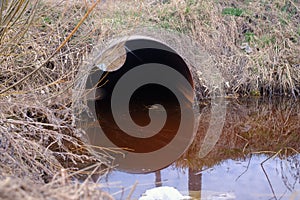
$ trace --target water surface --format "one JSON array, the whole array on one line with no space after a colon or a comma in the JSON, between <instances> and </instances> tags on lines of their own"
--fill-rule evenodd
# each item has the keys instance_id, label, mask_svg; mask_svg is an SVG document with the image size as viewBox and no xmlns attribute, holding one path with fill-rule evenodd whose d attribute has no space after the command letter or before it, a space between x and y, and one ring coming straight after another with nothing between
<instances>
[{"instance_id":1,"label":"water surface","mask_svg":"<svg viewBox=\"0 0 300 200\"><path fill-rule=\"evenodd\" d=\"M226 119L222 134L211 152L203 158L199 158L199 151L207 130L210 118L211 110L209 101L200 102L201 114L201 118L198 131L189 149L177 160L171 165L155 172L144 174L135 174L118 171L113 171L100 181L108 192L113 195L117 199L126 199L131 192L132 188L135 188L130 199L137 199L148 189L161 186L171 186L179 190L182 194L191 196L195 199L234 199L247 200L260 199L264 200L273 199L300 199L300 156L299 152L300 136L300 105L298 100L277 98L270 99L256 98L246 99L230 99L226 100ZM156 162L155 159L148 162Z\"/></svg>"},{"instance_id":2,"label":"water surface","mask_svg":"<svg viewBox=\"0 0 300 200\"><path fill-rule=\"evenodd\" d=\"M228 159L215 166L198 171L186 168L181 169L177 168L173 165L158 172L147 174L130 174L118 171L111 172L106 179L101 181L106 186L106 190L118 199L126 199L135 183L136 187L131 199L138 199L144 193L146 189L150 189L159 186L171 186L176 188L183 194L192 196L195 199L211 200L217 197L226 195L230 199L250 200L257 199L265 200L270 199L300 199L300 190L299 173L300 155L287 159L274 158L267 161L262 168L261 163L269 157L265 155L255 155L250 158L243 160L236 160ZM227 198L218 198L222 200Z\"/></svg>"}]
</instances>

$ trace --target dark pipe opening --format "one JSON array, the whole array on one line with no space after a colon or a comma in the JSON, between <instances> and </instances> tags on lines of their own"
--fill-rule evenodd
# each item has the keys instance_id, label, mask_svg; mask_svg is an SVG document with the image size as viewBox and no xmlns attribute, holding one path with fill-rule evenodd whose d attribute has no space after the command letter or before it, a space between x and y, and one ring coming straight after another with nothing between
<instances>
[{"instance_id":1,"label":"dark pipe opening","mask_svg":"<svg viewBox=\"0 0 300 200\"><path fill-rule=\"evenodd\" d=\"M166 87L156 84L149 84L139 87L131 96L129 108L130 114L134 122L141 126L147 125L150 121L148 114L149 109L156 109L152 105L157 104L161 104L165 109L167 113L167 120L162 130L157 134L148 138L135 138L123 132L116 124L113 117L111 109L111 99L114 88L119 79L130 70L141 65L151 63L159 63L173 68L186 78L192 87L193 89L194 87L193 79L189 68L183 58L172 49L166 45L154 40L144 39L133 39L135 40L130 40L125 43L126 55L126 61L118 70L110 72L104 77L105 71L103 74L98 80L103 80L97 86L96 93L96 97L98 97L91 106L95 106L97 117L101 127L106 135L116 146L130 149L130 151L134 151L140 153L152 152L161 148L167 144L173 139L180 124L181 116L180 109L186 109L184 108L180 108L179 103L175 95ZM189 91L186 95L193 95L194 91ZM187 109L193 106L191 105L187 105ZM149 74L143 74L146 78ZM106 80L107 84L102 85Z\"/></svg>"}]
</instances>

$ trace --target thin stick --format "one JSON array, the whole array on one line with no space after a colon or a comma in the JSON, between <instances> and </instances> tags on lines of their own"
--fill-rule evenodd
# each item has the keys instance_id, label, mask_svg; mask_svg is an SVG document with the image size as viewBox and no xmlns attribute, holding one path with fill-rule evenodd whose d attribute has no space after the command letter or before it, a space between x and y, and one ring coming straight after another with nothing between
<instances>
[{"instance_id":1,"label":"thin stick","mask_svg":"<svg viewBox=\"0 0 300 200\"><path fill-rule=\"evenodd\" d=\"M267 173L266 172L263 165L264 165L264 163L273 158L277 156L282 150L281 148L279 151L272 156L271 156L266 159L260 164L263 171L267 179L268 183L270 187L275 200L277 200L277 198L274 190L270 180Z\"/></svg>"},{"instance_id":2,"label":"thin stick","mask_svg":"<svg viewBox=\"0 0 300 200\"><path fill-rule=\"evenodd\" d=\"M130 200L132 195L138 184L137 180L131 189L129 194L126 199L126 200Z\"/></svg>"},{"instance_id":3,"label":"thin stick","mask_svg":"<svg viewBox=\"0 0 300 200\"><path fill-rule=\"evenodd\" d=\"M274 190L271 182L268 176L268 175L265 170L263 165L264 163L265 162L271 158L273 157L270 157L261 163L261 167L267 179L269 185L271 189L274 199L277 200L277 198Z\"/></svg>"},{"instance_id":4,"label":"thin stick","mask_svg":"<svg viewBox=\"0 0 300 200\"><path fill-rule=\"evenodd\" d=\"M248 171L252 157L252 154L251 154L246 168L235 180L235 181L239 181L237 180L242 176Z\"/></svg>"}]
</instances>

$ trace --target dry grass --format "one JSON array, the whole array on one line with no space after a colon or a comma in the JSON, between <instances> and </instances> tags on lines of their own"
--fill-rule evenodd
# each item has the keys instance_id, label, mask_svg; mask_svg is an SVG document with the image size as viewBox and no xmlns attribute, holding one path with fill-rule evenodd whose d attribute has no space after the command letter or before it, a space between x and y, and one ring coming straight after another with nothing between
<instances>
[{"instance_id":1,"label":"dry grass","mask_svg":"<svg viewBox=\"0 0 300 200\"><path fill-rule=\"evenodd\" d=\"M299 95L299 90L300 36L299 31L300 11L299 9L300 5L298 1L229 1L225 2L219 1L191 1L172 1L169 4L158 6L151 10L151 20L157 22L159 26L166 28L170 28L190 35L201 44L204 48L212 57L225 78L227 86L227 94L236 94L247 95L251 94L262 95ZM243 12L239 15L233 12L238 9ZM224 12L225 8L232 12Z\"/></svg>"},{"instance_id":2,"label":"dry grass","mask_svg":"<svg viewBox=\"0 0 300 200\"><path fill-rule=\"evenodd\" d=\"M214 1L173 0L165 1L150 0L140 1L107 1L97 6L86 20L84 17L93 4L89 1L56 1L44 0L36 1L6 0L0 2L0 150L0 197L10 199L25 197L29 199L37 198L64 199L95 198L99 193L98 187L87 182L81 186L70 181L83 172L78 170L96 163L100 171L106 166L111 166L112 159L106 151L96 154L85 144L84 133L75 126L75 114L72 109L72 90L81 62L93 48L95 44L102 44L104 40L127 33L138 27L148 26L169 29L186 34L200 43L211 56L216 66L222 73L227 95L277 95L298 96L300 85L300 24L299 1L237 1L233 0L224 2ZM83 18L83 23L70 39L70 34ZM26 186L32 181L36 184L36 192ZM56 178L64 176L68 178Z\"/></svg>"},{"instance_id":3,"label":"dry grass","mask_svg":"<svg viewBox=\"0 0 300 200\"><path fill-rule=\"evenodd\" d=\"M59 199L86 199L97 200L101 199L106 200L113 200L113 197L107 193L100 190L99 188L99 184L84 182L86 183L72 182L68 182L66 178L61 177L57 177L57 181L52 181L51 184L47 184L43 185L42 184L38 184L27 179L21 179L8 177L0 182L0 198L3 199L15 200L16 199L44 199L48 200Z\"/></svg>"},{"instance_id":4,"label":"dry grass","mask_svg":"<svg viewBox=\"0 0 300 200\"><path fill-rule=\"evenodd\" d=\"M86 143L83 132L75 127L75 116L71 107L72 101L72 86L82 58L102 36L97 30L99 26L95 23L96 28L84 23L76 33L74 29L90 9L81 3L53 2L42 1L37 5L29 1L22 4L25 9L9 11L9 7L1 7L4 16L17 14L10 19L12 25L8 27L9 23L2 21L1 27L5 27L1 33L0 60L1 64L0 85L1 93L0 108L1 112L0 127L0 170L1 199L95 199L113 199L107 194L101 193L100 186L91 182L91 174L99 173L105 174L112 164L113 159L105 149L102 153L95 153ZM77 179L86 181L82 184L74 183ZM74 33L70 41L69 37L73 30ZM32 18L31 12L35 12L35 18ZM29 30L20 33L25 27Z\"/></svg>"}]
</instances>

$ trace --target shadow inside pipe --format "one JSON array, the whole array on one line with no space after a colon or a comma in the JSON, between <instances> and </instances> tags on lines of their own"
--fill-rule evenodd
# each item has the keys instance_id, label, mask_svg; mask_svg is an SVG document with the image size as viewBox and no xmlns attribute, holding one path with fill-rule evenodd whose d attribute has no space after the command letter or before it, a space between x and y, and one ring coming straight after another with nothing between
<instances>
[{"instance_id":1,"label":"shadow inside pipe","mask_svg":"<svg viewBox=\"0 0 300 200\"><path fill-rule=\"evenodd\" d=\"M197 121L194 114L195 96L193 79L189 68L183 58L168 46L154 40L145 39L140 39L125 41L126 58L121 67L114 67L115 70L109 72L101 71L90 75L89 80L93 81L90 85L90 89L96 84L95 99L89 102L89 107L95 110L96 118L102 131L92 130L89 139L93 145L109 147L113 146L122 149L125 155L115 154L116 160L119 169L138 173L154 171L167 166L180 157L185 151L191 143L195 134L195 129ZM156 165L147 164L146 154L150 157L152 152L156 158ZM166 146L170 146L169 150L174 154L166 159L155 155L163 155L166 150ZM136 89L131 94L131 90L126 88L115 92L120 85L124 85L129 87L136 86ZM131 73L136 73L137 68L139 71L138 75L125 79ZM152 123L162 124L162 127L153 127ZM138 85L144 80L150 80L146 84ZM124 124L119 125L116 116L120 118L120 121ZM113 97L116 92L119 97ZM130 97L127 105L126 98ZM113 108L117 112L114 115ZM129 116L124 110L128 110ZM126 128L122 127L125 123ZM132 125L130 120L135 124Z\"/></svg>"},{"instance_id":2,"label":"shadow inside pipe","mask_svg":"<svg viewBox=\"0 0 300 200\"><path fill-rule=\"evenodd\" d=\"M141 132L139 137L135 137L128 134L119 128L115 121L109 105L111 104L100 101L96 101L96 107L98 114L99 123L103 131L106 135L116 146L138 153L149 153L160 149L167 145L175 137L180 125L181 117L181 113L180 109L173 109L175 108L179 108L179 104L176 99L176 98L168 89L161 86L153 85L147 85L138 89L132 96L129 107L130 116L137 125L141 127L148 125L150 122L150 118L148 114L149 109L157 113L167 112L167 120L163 127L159 132L154 134L150 129L149 132ZM138 135L139 129L137 128L131 128L130 131ZM158 104L163 105L164 110L156 106ZM162 95L157 94L164 94Z\"/></svg>"}]
</instances>

